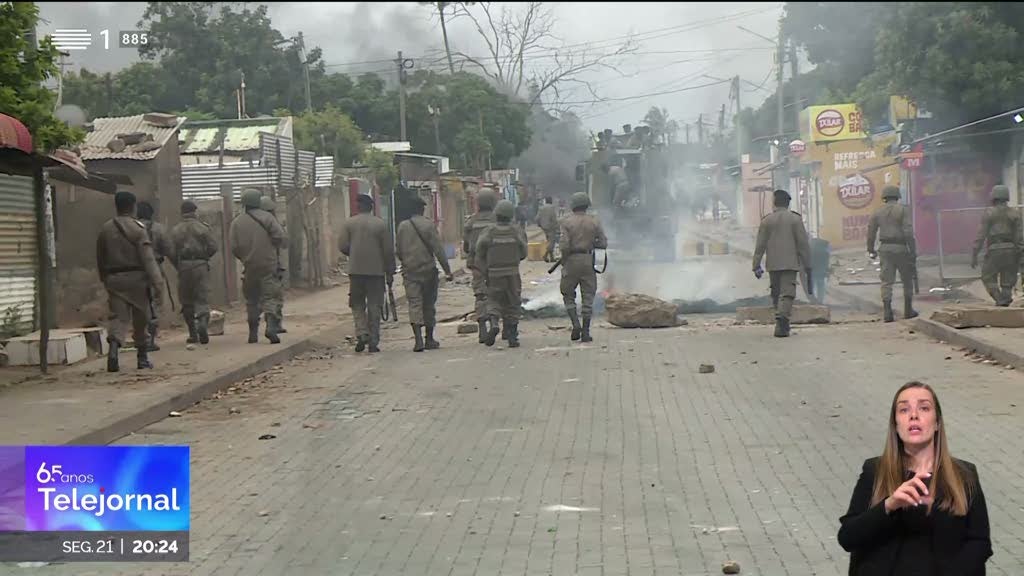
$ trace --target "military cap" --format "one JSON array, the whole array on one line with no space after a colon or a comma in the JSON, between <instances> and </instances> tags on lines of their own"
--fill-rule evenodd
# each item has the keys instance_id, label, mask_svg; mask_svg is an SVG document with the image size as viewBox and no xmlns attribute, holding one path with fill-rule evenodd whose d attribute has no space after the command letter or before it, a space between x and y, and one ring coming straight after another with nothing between
<instances>
[{"instance_id":1,"label":"military cap","mask_svg":"<svg viewBox=\"0 0 1024 576\"><path fill-rule=\"evenodd\" d=\"M242 191L241 200L244 207L249 208L260 208L262 193L257 188L247 188Z\"/></svg>"},{"instance_id":2,"label":"military cap","mask_svg":"<svg viewBox=\"0 0 1024 576\"><path fill-rule=\"evenodd\" d=\"M896 186L892 185L889 185L883 188L882 197L883 199L890 198L894 198L898 199L901 195L900 189Z\"/></svg>"},{"instance_id":3,"label":"military cap","mask_svg":"<svg viewBox=\"0 0 1024 576\"><path fill-rule=\"evenodd\" d=\"M272 213L276 211L276 204L273 199L268 196L262 196L260 206L261 209Z\"/></svg>"},{"instance_id":4,"label":"military cap","mask_svg":"<svg viewBox=\"0 0 1024 576\"><path fill-rule=\"evenodd\" d=\"M992 190L992 200L999 201L1009 201L1009 190L1007 186L1003 185L995 185Z\"/></svg>"},{"instance_id":5,"label":"military cap","mask_svg":"<svg viewBox=\"0 0 1024 576\"><path fill-rule=\"evenodd\" d=\"M578 192L573 194L570 200L570 205L571 209L575 210L579 208L586 208L590 206L590 199L586 193Z\"/></svg>"},{"instance_id":6,"label":"military cap","mask_svg":"<svg viewBox=\"0 0 1024 576\"><path fill-rule=\"evenodd\" d=\"M489 190L480 191L477 197L477 203L480 210L494 210L497 200L497 196Z\"/></svg>"},{"instance_id":7,"label":"military cap","mask_svg":"<svg viewBox=\"0 0 1024 576\"><path fill-rule=\"evenodd\" d=\"M184 200L181 205L181 214L187 214L196 212L198 208L194 202L190 200Z\"/></svg>"},{"instance_id":8,"label":"military cap","mask_svg":"<svg viewBox=\"0 0 1024 576\"><path fill-rule=\"evenodd\" d=\"M496 217L511 220L514 215L514 206L509 200L501 200L497 205L494 211Z\"/></svg>"}]
</instances>

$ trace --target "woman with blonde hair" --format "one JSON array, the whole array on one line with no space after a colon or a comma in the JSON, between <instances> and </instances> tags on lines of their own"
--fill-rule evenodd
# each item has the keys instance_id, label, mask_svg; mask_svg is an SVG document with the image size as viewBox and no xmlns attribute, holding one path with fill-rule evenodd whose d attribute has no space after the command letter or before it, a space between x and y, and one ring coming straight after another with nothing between
<instances>
[{"instance_id":1,"label":"woman with blonde hair","mask_svg":"<svg viewBox=\"0 0 1024 576\"><path fill-rule=\"evenodd\" d=\"M847 512L840 520L839 543L851 555L849 576L985 576L985 562L992 554L986 505L975 465L953 458L949 450L939 399L930 385L910 381L897 391L891 406L887 439L882 455L865 461Z\"/></svg>"}]
</instances>

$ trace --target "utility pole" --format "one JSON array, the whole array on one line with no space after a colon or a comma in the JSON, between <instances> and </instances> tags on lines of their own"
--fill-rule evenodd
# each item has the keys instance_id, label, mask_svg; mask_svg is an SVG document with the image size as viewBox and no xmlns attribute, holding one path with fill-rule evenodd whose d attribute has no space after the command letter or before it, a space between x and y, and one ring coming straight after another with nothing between
<instances>
[{"instance_id":1,"label":"utility pole","mask_svg":"<svg viewBox=\"0 0 1024 576\"><path fill-rule=\"evenodd\" d=\"M784 92L783 87L784 79L785 39L783 35L780 20L780 29L778 37L776 58L777 74L777 133L780 139L784 132Z\"/></svg>"},{"instance_id":2,"label":"utility pole","mask_svg":"<svg viewBox=\"0 0 1024 576\"><path fill-rule=\"evenodd\" d=\"M690 129L690 124L686 122L685 126L686 142L687 146L691 144Z\"/></svg>"},{"instance_id":3,"label":"utility pole","mask_svg":"<svg viewBox=\"0 0 1024 576\"><path fill-rule=\"evenodd\" d=\"M799 90L798 88L799 64L797 56L796 46L795 42L790 41L789 46L789 55L791 67L791 77L793 97L794 114L795 120L795 125L798 133L800 126L800 114L802 109Z\"/></svg>"},{"instance_id":4,"label":"utility pole","mask_svg":"<svg viewBox=\"0 0 1024 576\"><path fill-rule=\"evenodd\" d=\"M719 138L724 140L725 122L726 105L727 104L723 103L720 110L718 126L719 130Z\"/></svg>"},{"instance_id":5,"label":"utility pole","mask_svg":"<svg viewBox=\"0 0 1024 576\"><path fill-rule=\"evenodd\" d=\"M441 145L439 135L439 116L441 112L440 106L428 105L428 113L431 115L433 124L435 140L435 154L441 155Z\"/></svg>"},{"instance_id":6,"label":"utility pole","mask_svg":"<svg viewBox=\"0 0 1024 576\"><path fill-rule=\"evenodd\" d=\"M700 114L698 118L698 142L702 147L704 143L704 133L703 126L704 128L703 118L703 114Z\"/></svg>"},{"instance_id":7,"label":"utility pole","mask_svg":"<svg viewBox=\"0 0 1024 576\"><path fill-rule=\"evenodd\" d=\"M309 68L309 62L305 51L303 33L300 31L297 36L296 42L299 50L302 61L304 73L305 86L306 106L307 112L312 112L311 95Z\"/></svg>"},{"instance_id":8,"label":"utility pole","mask_svg":"<svg viewBox=\"0 0 1024 576\"><path fill-rule=\"evenodd\" d=\"M402 55L402 51L398 50L396 62L398 69L399 93L400 115L400 141L407 141L406 119L405 84L405 70L412 67L413 63L411 59L404 59Z\"/></svg>"},{"instance_id":9,"label":"utility pole","mask_svg":"<svg viewBox=\"0 0 1024 576\"><path fill-rule=\"evenodd\" d=\"M739 164L742 165L743 159L743 141L741 116L742 112L740 91L740 78L738 75L733 78L733 89L735 94L736 108L735 132L737 149L737 159Z\"/></svg>"}]
</instances>

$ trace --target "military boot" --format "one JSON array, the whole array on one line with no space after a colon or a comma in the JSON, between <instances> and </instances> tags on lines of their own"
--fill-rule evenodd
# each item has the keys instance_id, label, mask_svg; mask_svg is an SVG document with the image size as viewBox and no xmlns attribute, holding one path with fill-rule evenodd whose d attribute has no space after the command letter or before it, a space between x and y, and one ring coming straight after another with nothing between
<instances>
[{"instance_id":1,"label":"military boot","mask_svg":"<svg viewBox=\"0 0 1024 576\"><path fill-rule=\"evenodd\" d=\"M278 334L284 334L288 332L283 325L283 312L280 310L278 310L278 314L277 329Z\"/></svg>"},{"instance_id":2,"label":"military boot","mask_svg":"<svg viewBox=\"0 0 1024 576\"><path fill-rule=\"evenodd\" d=\"M413 350L415 352L422 352L425 348L421 330L421 325L417 324L411 324L415 338L415 342Z\"/></svg>"},{"instance_id":3,"label":"military boot","mask_svg":"<svg viewBox=\"0 0 1024 576\"><path fill-rule=\"evenodd\" d=\"M894 322L894 315L891 300L883 300L884 314L883 316L884 322Z\"/></svg>"},{"instance_id":4,"label":"military boot","mask_svg":"<svg viewBox=\"0 0 1024 576\"><path fill-rule=\"evenodd\" d=\"M591 318L587 316L583 316L583 322L581 336L581 342L592 342L593 340L590 333L591 322Z\"/></svg>"},{"instance_id":5,"label":"military boot","mask_svg":"<svg viewBox=\"0 0 1024 576\"><path fill-rule=\"evenodd\" d=\"M196 323L196 327L199 343L205 345L209 343L209 335L208 331L209 319L209 314L204 314L199 316Z\"/></svg>"},{"instance_id":6,"label":"military boot","mask_svg":"<svg viewBox=\"0 0 1024 576\"><path fill-rule=\"evenodd\" d=\"M368 338L363 335L357 335L357 342L355 348L355 352L363 352L366 348L368 342Z\"/></svg>"},{"instance_id":7,"label":"military boot","mask_svg":"<svg viewBox=\"0 0 1024 576\"><path fill-rule=\"evenodd\" d=\"M148 326L148 332L149 338L146 346L147 350L152 351L159 351L160 349L156 342L158 331L158 324L155 322L151 322Z\"/></svg>"},{"instance_id":8,"label":"military boot","mask_svg":"<svg viewBox=\"0 0 1024 576\"><path fill-rule=\"evenodd\" d=\"M508 334L508 344L509 348L517 348L521 345L518 339L518 323L512 322L506 322L505 324L506 330Z\"/></svg>"},{"instance_id":9,"label":"military boot","mask_svg":"<svg viewBox=\"0 0 1024 576\"><path fill-rule=\"evenodd\" d=\"M182 314L188 330L188 337L186 341L187 344L193 344L199 341L198 339L196 323L196 319L192 316L188 314Z\"/></svg>"},{"instance_id":10,"label":"military boot","mask_svg":"<svg viewBox=\"0 0 1024 576\"><path fill-rule=\"evenodd\" d=\"M482 344L486 343L487 339L488 327L486 318L480 319L478 317L478 342Z\"/></svg>"},{"instance_id":11,"label":"military boot","mask_svg":"<svg viewBox=\"0 0 1024 576\"><path fill-rule=\"evenodd\" d=\"M107 372L119 372L119 356L118 352L121 344L117 341L112 339L108 339Z\"/></svg>"},{"instance_id":12,"label":"military boot","mask_svg":"<svg viewBox=\"0 0 1024 576\"><path fill-rule=\"evenodd\" d=\"M912 304L912 296L904 296L904 319L911 319L916 317L919 315L917 311L913 309Z\"/></svg>"},{"instance_id":13,"label":"military boot","mask_svg":"<svg viewBox=\"0 0 1024 576\"><path fill-rule=\"evenodd\" d=\"M428 350L434 350L440 348L440 343L434 339L434 326L428 324L425 328L425 348Z\"/></svg>"},{"instance_id":14,"label":"military boot","mask_svg":"<svg viewBox=\"0 0 1024 576\"><path fill-rule=\"evenodd\" d=\"M484 344L489 347L494 345L497 338L500 332L498 325L498 321L495 317L490 320L490 327L486 335L486 340L485 338Z\"/></svg>"},{"instance_id":15,"label":"military boot","mask_svg":"<svg viewBox=\"0 0 1024 576\"><path fill-rule=\"evenodd\" d=\"M249 331L247 343L253 344L258 342L258 335L259 321L249 320L248 325Z\"/></svg>"},{"instance_id":16,"label":"military boot","mask_svg":"<svg viewBox=\"0 0 1024 576\"><path fill-rule=\"evenodd\" d=\"M276 317L268 313L265 316L266 328L264 334L271 344L276 344L280 343L280 339L278 336L278 326Z\"/></svg>"},{"instance_id":17,"label":"military boot","mask_svg":"<svg viewBox=\"0 0 1024 576\"><path fill-rule=\"evenodd\" d=\"M582 330L580 324L579 318L576 309L571 309L566 311L567 312L572 323L571 340L576 341L580 340L582 334Z\"/></svg>"},{"instance_id":18,"label":"military boot","mask_svg":"<svg viewBox=\"0 0 1024 576\"><path fill-rule=\"evenodd\" d=\"M774 337L788 337L790 334L790 327L789 320L780 316L776 318L776 323L774 333Z\"/></svg>"},{"instance_id":19,"label":"military boot","mask_svg":"<svg viewBox=\"0 0 1024 576\"><path fill-rule=\"evenodd\" d=\"M148 358L148 350L144 347L137 347L137 368L141 370L142 369L152 369L153 365Z\"/></svg>"}]
</instances>

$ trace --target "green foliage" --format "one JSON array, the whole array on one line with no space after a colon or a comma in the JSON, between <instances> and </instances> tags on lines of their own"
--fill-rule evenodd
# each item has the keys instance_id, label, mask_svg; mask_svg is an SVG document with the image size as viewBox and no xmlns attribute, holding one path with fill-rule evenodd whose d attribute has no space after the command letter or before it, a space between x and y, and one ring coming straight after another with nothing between
<instances>
[{"instance_id":1,"label":"green foliage","mask_svg":"<svg viewBox=\"0 0 1024 576\"><path fill-rule=\"evenodd\" d=\"M391 191L397 186L399 179L398 169L394 162L394 154L368 147L364 149L362 160L363 164L373 172L375 180L381 192L386 193Z\"/></svg>"},{"instance_id":2,"label":"green foliage","mask_svg":"<svg viewBox=\"0 0 1024 576\"><path fill-rule=\"evenodd\" d=\"M319 155L329 155L334 157L337 166L351 166L353 162L362 156L364 146L362 133L350 118L335 107L328 105L326 109L301 115L295 119L294 130L296 144L302 149L315 151Z\"/></svg>"},{"instance_id":3,"label":"green foliage","mask_svg":"<svg viewBox=\"0 0 1024 576\"><path fill-rule=\"evenodd\" d=\"M39 151L51 151L61 146L81 141L84 135L80 130L70 128L53 115L56 96L52 91L43 86L43 82L57 73L56 61L59 54L48 38L39 43L38 50L33 50L26 35L26 31L35 29L38 19L38 10L33 2L0 2L0 112L16 118L24 124L32 134L34 147Z\"/></svg>"}]
</instances>

